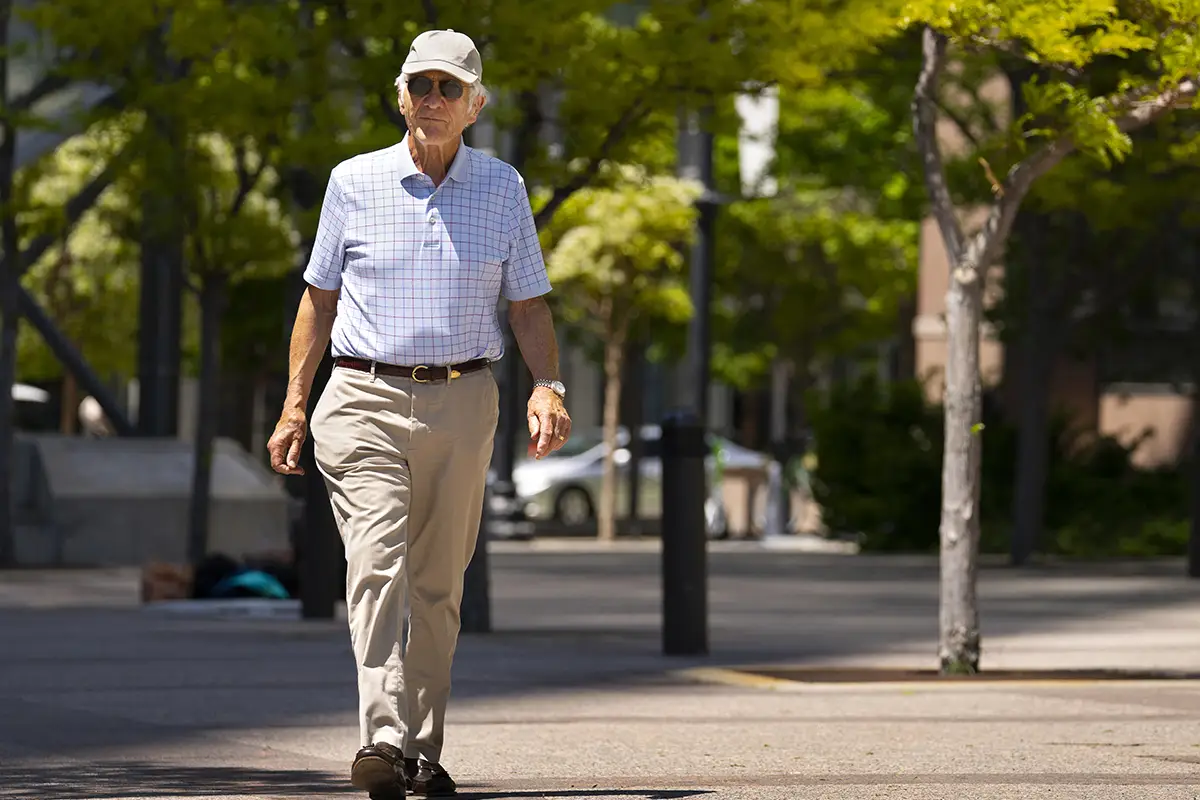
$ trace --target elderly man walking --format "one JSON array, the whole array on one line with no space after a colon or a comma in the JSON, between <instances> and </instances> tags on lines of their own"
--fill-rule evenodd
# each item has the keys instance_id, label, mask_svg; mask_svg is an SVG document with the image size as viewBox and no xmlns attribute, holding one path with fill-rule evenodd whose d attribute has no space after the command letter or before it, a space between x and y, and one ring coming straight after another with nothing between
<instances>
[{"instance_id":1,"label":"elderly man walking","mask_svg":"<svg viewBox=\"0 0 1200 800\"><path fill-rule=\"evenodd\" d=\"M501 295L509 301L509 321L535 385L527 407L532 449L539 458L562 446L570 435L552 316L544 298L550 288L524 182L512 167L463 144L462 135L486 103L480 55L468 35L435 29L415 38L396 84L408 132L399 144L351 158L332 169L291 342L289 384L282 414L268 446L275 471L300 475L300 447L310 427L305 411L315 371L330 341L335 368L311 418L315 457L325 482L348 562L346 593L351 641L357 662L361 746L351 766L351 783L378 800L398 800L407 794L454 795L456 783L440 764L465 568L473 554L498 418L498 389L490 365L504 353L496 309ZM405 604L409 636L402 647Z\"/></svg>"}]
</instances>

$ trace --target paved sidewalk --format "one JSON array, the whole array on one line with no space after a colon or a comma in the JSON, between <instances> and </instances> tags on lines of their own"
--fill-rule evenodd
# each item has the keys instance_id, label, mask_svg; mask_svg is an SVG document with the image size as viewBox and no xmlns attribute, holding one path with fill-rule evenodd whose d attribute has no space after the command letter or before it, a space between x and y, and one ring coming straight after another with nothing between
<instances>
[{"instance_id":1,"label":"paved sidewalk","mask_svg":"<svg viewBox=\"0 0 1200 800\"><path fill-rule=\"evenodd\" d=\"M1192 800L1200 795L1200 681L1158 681L890 684L804 684L755 678L736 669L745 664L933 667L936 653L937 567L933 559L819 555L714 545L711 561L711 656L676 660L659 655L659 567L654 547L526 546L509 543L492 554L495 634L463 637L459 652L446 758L465 798L720 798L1140 798ZM138 608L135 575L120 570L0 574L0 799L360 798L344 779L356 742L353 664L342 622L201 618ZM986 668L1111 667L1200 671L1200 582L1187 581L1178 562L982 571Z\"/></svg>"}]
</instances>

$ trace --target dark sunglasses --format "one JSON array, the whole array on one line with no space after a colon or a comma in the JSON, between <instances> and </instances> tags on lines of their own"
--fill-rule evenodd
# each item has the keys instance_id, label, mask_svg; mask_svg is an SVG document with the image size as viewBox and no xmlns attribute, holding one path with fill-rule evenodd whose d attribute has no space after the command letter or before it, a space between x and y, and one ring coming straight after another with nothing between
<instances>
[{"instance_id":1,"label":"dark sunglasses","mask_svg":"<svg viewBox=\"0 0 1200 800\"><path fill-rule=\"evenodd\" d=\"M408 86L410 93L415 97L423 97L431 91L434 85L434 80L426 76L419 75L409 79ZM464 83L451 78L440 80L439 85L442 96L449 100L456 100L462 97L464 93Z\"/></svg>"}]
</instances>

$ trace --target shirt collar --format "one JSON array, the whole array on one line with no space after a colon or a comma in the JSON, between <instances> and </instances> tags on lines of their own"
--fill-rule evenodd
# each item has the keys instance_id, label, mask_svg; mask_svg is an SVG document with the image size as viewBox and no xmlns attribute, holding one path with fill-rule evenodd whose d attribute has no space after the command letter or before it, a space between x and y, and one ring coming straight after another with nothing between
<instances>
[{"instance_id":1,"label":"shirt collar","mask_svg":"<svg viewBox=\"0 0 1200 800\"><path fill-rule=\"evenodd\" d=\"M460 138L460 145L447 176L459 183L464 183L469 180L471 172L470 161L471 161L470 148ZM420 173L413 160L409 147L409 134L406 133L401 143L398 163L399 175L401 180Z\"/></svg>"}]
</instances>

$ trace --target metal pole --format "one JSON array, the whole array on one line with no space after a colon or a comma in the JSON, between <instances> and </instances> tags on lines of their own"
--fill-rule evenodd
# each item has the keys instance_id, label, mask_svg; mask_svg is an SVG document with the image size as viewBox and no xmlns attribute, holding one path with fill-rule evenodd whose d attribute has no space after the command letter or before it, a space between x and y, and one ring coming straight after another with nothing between
<instances>
[{"instance_id":1,"label":"metal pole","mask_svg":"<svg viewBox=\"0 0 1200 800\"><path fill-rule=\"evenodd\" d=\"M703 503L707 449L704 427L693 413L685 411L668 417L663 421L661 438L662 450L662 646L665 655L702 655L708 653L707 606L707 546Z\"/></svg>"},{"instance_id":2,"label":"metal pole","mask_svg":"<svg viewBox=\"0 0 1200 800\"><path fill-rule=\"evenodd\" d=\"M686 377L680 411L667 417L662 424L662 508L661 512L662 630L663 652L668 655L707 654L707 541L704 506L708 494L706 468L710 334L709 323L713 261L713 238L717 199L713 187L713 137L704 124L711 111L707 108L701 115L683 114L680 121L679 176L701 181L705 191L698 204L696 239L691 254L689 285L693 311L687 334Z\"/></svg>"},{"instance_id":3,"label":"metal pole","mask_svg":"<svg viewBox=\"0 0 1200 800\"><path fill-rule=\"evenodd\" d=\"M713 161L713 136L707 125L712 109L706 108L698 114L688 112L683 115L680 133L680 176L701 182L705 191L697 203L698 218L691 254L689 276L689 292L693 310L687 332L686 379L684 386L685 407L694 408L702 424L708 425L708 401L710 374L710 312L715 239L714 232L718 200L715 189Z\"/></svg>"}]
</instances>

